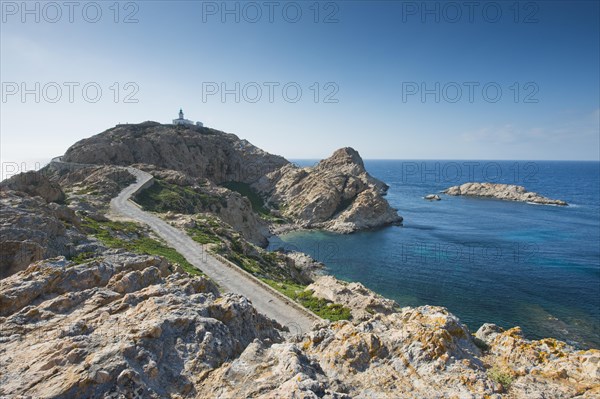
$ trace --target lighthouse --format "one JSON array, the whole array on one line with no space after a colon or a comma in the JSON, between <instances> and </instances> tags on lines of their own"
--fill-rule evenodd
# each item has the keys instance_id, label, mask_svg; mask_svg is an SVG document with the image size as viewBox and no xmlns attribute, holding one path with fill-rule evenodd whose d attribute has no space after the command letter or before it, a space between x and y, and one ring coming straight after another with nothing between
<instances>
[{"instance_id":1,"label":"lighthouse","mask_svg":"<svg viewBox=\"0 0 600 399\"><path fill-rule=\"evenodd\" d=\"M185 119L184 116L183 110L180 108L179 115L178 119L173 119L172 121L173 125L194 125L194 122L190 120Z\"/></svg>"}]
</instances>

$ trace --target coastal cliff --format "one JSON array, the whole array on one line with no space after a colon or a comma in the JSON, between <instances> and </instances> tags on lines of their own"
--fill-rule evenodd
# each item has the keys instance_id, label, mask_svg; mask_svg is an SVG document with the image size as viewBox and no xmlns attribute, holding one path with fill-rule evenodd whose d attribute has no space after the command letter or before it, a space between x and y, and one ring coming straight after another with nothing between
<instances>
[{"instance_id":1,"label":"coastal cliff","mask_svg":"<svg viewBox=\"0 0 600 399\"><path fill-rule=\"evenodd\" d=\"M402 219L383 197L388 189L387 185L368 174L359 153L351 148L343 148L334 152L332 156L320 162L313 168L300 168L290 164L262 178L252 186L266 197L268 204L280 210L281 215L290 218L302 228L320 228L335 232L348 233L365 229L400 223Z\"/></svg>"},{"instance_id":2,"label":"coastal cliff","mask_svg":"<svg viewBox=\"0 0 600 399\"><path fill-rule=\"evenodd\" d=\"M402 219L383 197L388 187L367 173L358 152L350 148L339 149L329 158L322 161L314 168L298 168L280 156L270 154L234 135L203 127L162 125L155 122L147 122L136 125L121 125L76 143L67 150L63 158L65 162L85 164L116 165L137 165L146 170L180 172L179 182L188 182L202 180L227 187L227 183L238 183L250 185L272 209L275 216L282 216L302 228L317 228L343 233L400 223ZM254 242L265 241L254 234Z\"/></svg>"},{"instance_id":3,"label":"coastal cliff","mask_svg":"<svg viewBox=\"0 0 600 399\"><path fill-rule=\"evenodd\" d=\"M147 122L139 124L119 125L106 131L76 143L67 150L63 158L65 162L88 164L121 165L146 164L165 169L180 171L192 177L208 179L217 184L230 181L251 183L266 173L273 171L289 163L282 157L270 154L235 135L204 127L164 125L154 122Z\"/></svg>"},{"instance_id":4,"label":"coastal cliff","mask_svg":"<svg viewBox=\"0 0 600 399\"><path fill-rule=\"evenodd\" d=\"M505 330L493 324L485 324L474 333L447 309L437 306L403 307L357 283L347 283L322 274L321 264L304 254L285 251L267 251L261 248L269 223L327 229L344 232L396 223L402 220L383 198L388 186L368 174L357 151L344 147L312 168L300 168L221 132L146 124L121 126L73 146L64 157L81 165L58 163L37 172L18 176L0 185L0 221L2 254L0 268L0 397L5 397L284 398L489 398L590 399L600 396L600 350L578 350L556 339L528 340L517 327ZM222 266L242 269L289 301L314 313L316 321L310 329L288 328L258 311L259 304L233 292L225 292L145 224L117 218L109 213L109 202L136 179L121 165L132 165L153 175L153 184L133 198L145 212L151 212L190 237L223 262ZM230 180L236 174L226 170L232 159L277 166L255 179ZM152 145L143 149L129 147L142 146L146 132ZM164 156L186 156L187 165ZM217 149L209 149L213 139Z\"/></svg>"}]
</instances>

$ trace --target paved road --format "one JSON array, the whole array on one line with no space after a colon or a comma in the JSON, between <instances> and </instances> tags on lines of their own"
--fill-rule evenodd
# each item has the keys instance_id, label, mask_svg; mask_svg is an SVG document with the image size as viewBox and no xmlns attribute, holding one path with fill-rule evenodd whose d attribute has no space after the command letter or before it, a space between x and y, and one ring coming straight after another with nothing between
<instances>
[{"instance_id":1,"label":"paved road","mask_svg":"<svg viewBox=\"0 0 600 399\"><path fill-rule=\"evenodd\" d=\"M129 167L126 169L135 176L137 181L124 189L110 203L111 212L146 224L152 228L159 236L180 253L193 265L198 268L219 285L222 290L243 295L249 299L258 311L288 327L293 334L300 334L308 331L318 318L305 311L298 305L268 289L241 269L224 264L205 251L202 245L192 240L188 235L157 217L144 211L129 199L134 194L142 187L153 179L152 175L137 169Z\"/></svg>"}]
</instances>

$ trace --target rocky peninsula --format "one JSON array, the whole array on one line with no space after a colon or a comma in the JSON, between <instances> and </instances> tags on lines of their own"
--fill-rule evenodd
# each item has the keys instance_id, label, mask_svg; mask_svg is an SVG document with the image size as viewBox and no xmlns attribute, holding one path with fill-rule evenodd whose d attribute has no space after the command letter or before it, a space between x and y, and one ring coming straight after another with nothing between
<instances>
[{"instance_id":1,"label":"rocky peninsula","mask_svg":"<svg viewBox=\"0 0 600 399\"><path fill-rule=\"evenodd\" d=\"M560 200L551 199L534 192L529 192L522 186L506 184L486 183L471 182L456 186L450 187L442 192L452 196L467 196L498 199L503 200L515 201L546 205L551 205L568 206L567 202Z\"/></svg>"},{"instance_id":2,"label":"rocky peninsula","mask_svg":"<svg viewBox=\"0 0 600 399\"><path fill-rule=\"evenodd\" d=\"M124 397L161 398L491 398L588 399L600 397L600 351L593 349L582 351L554 339L528 340L517 327L506 330L489 323L473 332L445 308L436 306L402 307L359 284L342 282L330 276L319 276L320 264L302 253L263 250L263 240L271 226L289 224L347 232L393 224L402 220L383 197L388 187L368 174L357 151L344 147L312 168L300 168L231 135L210 129L145 123L137 125L121 125L72 146L63 158L39 172L18 175L0 184L0 272L0 398L113 398ZM316 320L309 329L290 328L258 311L260 303L223 289L145 223L117 218L109 204L137 183L132 170L151 174L152 182L132 198L139 206L139 211L160 219L187 236L228 267L239 268L292 303L314 313Z\"/></svg>"},{"instance_id":3,"label":"rocky peninsula","mask_svg":"<svg viewBox=\"0 0 600 399\"><path fill-rule=\"evenodd\" d=\"M116 165L138 165L144 170L152 169L157 173L168 174L172 177L177 176L178 184L189 185L191 181L227 186L256 191L268 212L286 218L285 222L304 228L317 228L343 233L401 223L402 219L383 197L388 187L368 174L359 153L351 148L342 148L313 168L299 168L281 157L267 153L235 135L204 127L163 125L155 122L146 122L138 125L120 125L87 139L82 140L70 147L63 158L65 162L85 164Z\"/></svg>"},{"instance_id":4,"label":"rocky peninsula","mask_svg":"<svg viewBox=\"0 0 600 399\"><path fill-rule=\"evenodd\" d=\"M334 152L332 156L320 162L312 168L302 168L289 164L263 177L253 184L254 188L265 197L268 205L279 210L281 215L289 218L302 228L317 228L342 233L346 233L393 224L398 224L403 220L384 198L388 186L367 173L362 159L357 151L351 148L343 148Z\"/></svg>"}]
</instances>

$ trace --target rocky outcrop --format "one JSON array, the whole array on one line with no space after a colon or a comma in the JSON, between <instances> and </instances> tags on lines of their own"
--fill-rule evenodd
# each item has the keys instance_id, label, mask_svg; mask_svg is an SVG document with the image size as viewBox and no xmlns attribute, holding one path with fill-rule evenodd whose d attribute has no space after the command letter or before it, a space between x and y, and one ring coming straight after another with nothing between
<instances>
[{"instance_id":1,"label":"rocky outcrop","mask_svg":"<svg viewBox=\"0 0 600 399\"><path fill-rule=\"evenodd\" d=\"M434 201L440 201L441 199L439 195L435 194L429 194L424 197L425 200Z\"/></svg>"},{"instance_id":2,"label":"rocky outcrop","mask_svg":"<svg viewBox=\"0 0 600 399\"><path fill-rule=\"evenodd\" d=\"M63 259L50 260L32 265L25 271L0 281L0 397L24 395L31 397L135 397L154 398L177 397L206 397L199 394L204 380L213 371L241 354L254 341L271 344L281 340L277 324L257 313L248 300L235 294L219 294L214 284L204 278L194 278L177 273L161 258L120 254L79 265L70 265Z\"/></svg>"},{"instance_id":3,"label":"rocky outcrop","mask_svg":"<svg viewBox=\"0 0 600 399\"><path fill-rule=\"evenodd\" d=\"M537 204L567 206L567 202L560 200L556 200L544 197L534 192L529 192L522 186L505 184L483 183L473 182L451 187L443 191L445 194L453 196L467 196L491 198L505 200L525 202Z\"/></svg>"},{"instance_id":4,"label":"rocky outcrop","mask_svg":"<svg viewBox=\"0 0 600 399\"><path fill-rule=\"evenodd\" d=\"M208 213L218 217L237 231L247 240L255 244L263 247L268 244L269 229L266 223L254 212L249 199L236 192L217 185L208 179L194 178L179 171L166 170L147 165L137 165L138 168L151 174L161 181L148 188L150 191L162 189L165 193L170 190L167 185L174 185L184 194L178 197L174 195L169 196L173 199L169 204L160 204L162 209L148 209L152 211L163 212L168 208L174 213L191 214ZM143 191L137 196L142 199L147 193ZM183 218L188 220L193 224L193 218Z\"/></svg>"},{"instance_id":5,"label":"rocky outcrop","mask_svg":"<svg viewBox=\"0 0 600 399\"><path fill-rule=\"evenodd\" d=\"M163 125L153 122L132 125L120 125L92 137L80 141L69 148L62 159L65 163L112 165L136 165L144 169L151 168L181 172L182 175L171 174L171 178L180 179L178 184L188 184L191 179L203 179L218 185L233 182L251 184L274 208L274 217L282 216L290 219L301 228L320 228L343 233L400 223L402 219L383 197L388 187L367 173L358 152L350 148L344 148L337 151L329 158L320 162L315 168L298 168L281 157L272 155L233 135L204 127ZM235 212L223 216L237 224ZM252 240L257 241L259 226L255 226Z\"/></svg>"},{"instance_id":6,"label":"rocky outcrop","mask_svg":"<svg viewBox=\"0 0 600 399\"><path fill-rule=\"evenodd\" d=\"M316 297L325 299L334 303L338 303L350 309L352 314L353 320L366 320L371 318L375 314L388 315L399 310L399 306L392 300L380 296L369 290L363 284L354 282L350 283L343 282L331 276L322 276L305 289L312 291Z\"/></svg>"},{"instance_id":7,"label":"rocky outcrop","mask_svg":"<svg viewBox=\"0 0 600 399\"><path fill-rule=\"evenodd\" d=\"M154 165L161 168L181 171L195 178L206 178L218 184L230 181L251 183L263 175L289 163L284 158L270 154L241 139L234 135L203 127L163 125L155 122L147 122L141 124L119 125L102 133L76 143L68 149L63 158L64 162L71 162L87 164L99 164L124 165L143 164Z\"/></svg>"},{"instance_id":8,"label":"rocky outcrop","mask_svg":"<svg viewBox=\"0 0 600 399\"><path fill-rule=\"evenodd\" d=\"M481 327L474 338L466 326L444 308L433 306L396 309L391 302L372 293L359 284L342 283L330 277L324 277L309 287L315 295L352 307L353 315L359 316L360 323L340 322L311 331L302 343L306 355L318 359L320 367L329 378L336 377L342 382L347 375L361 375L343 388L352 397L386 397L389 393L396 398L411 398L432 397L432 391L440 398L463 397L518 398L596 398L600 393L600 350L579 351L555 339L532 341L523 338L518 327L507 331L489 323Z\"/></svg>"},{"instance_id":9,"label":"rocky outcrop","mask_svg":"<svg viewBox=\"0 0 600 399\"><path fill-rule=\"evenodd\" d=\"M80 220L70 208L56 203L47 203L41 196L30 197L23 192L3 189L0 193L0 246L1 250L0 263L0 278L4 278L26 268L31 263L46 258L60 255L71 256L77 252L76 246L78 242L84 242L87 238L78 231Z\"/></svg>"},{"instance_id":10,"label":"rocky outcrop","mask_svg":"<svg viewBox=\"0 0 600 399\"><path fill-rule=\"evenodd\" d=\"M43 173L36 171L30 171L18 174L10 178L0 182L0 191L10 190L22 192L32 196L39 196L48 202L64 202L65 196L60 186L57 183L50 181L48 177Z\"/></svg>"},{"instance_id":11,"label":"rocky outcrop","mask_svg":"<svg viewBox=\"0 0 600 399\"><path fill-rule=\"evenodd\" d=\"M323 263L316 260L310 256L302 252L295 251L291 250L292 251L283 251L283 255L285 256L288 266L289 267L300 271L303 275L307 276L307 280L312 281L315 277L323 275L325 266Z\"/></svg>"},{"instance_id":12,"label":"rocky outcrop","mask_svg":"<svg viewBox=\"0 0 600 399\"><path fill-rule=\"evenodd\" d=\"M264 177L254 184L254 188L267 198L267 203L278 209L282 215L291 219L302 228L320 228L343 233L349 233L359 230L400 223L402 219L383 197L388 188L385 184L369 175L358 152L351 148L338 149L331 157L319 162L314 168L300 168L290 164Z\"/></svg>"},{"instance_id":13,"label":"rocky outcrop","mask_svg":"<svg viewBox=\"0 0 600 399\"><path fill-rule=\"evenodd\" d=\"M513 397L521 398L565 398L569 397L586 398L600 397L600 351L596 350L580 351L575 351L563 342L549 338L536 341L527 340L523 336L520 328L516 327L506 331L498 326L491 324L485 324L477 332L476 336L487 345L487 351L483 359L495 374L503 375L505 380L511 381L510 390Z\"/></svg>"},{"instance_id":14,"label":"rocky outcrop","mask_svg":"<svg viewBox=\"0 0 600 399\"><path fill-rule=\"evenodd\" d=\"M577 351L561 342L553 340L527 341L517 328L505 331L493 324L482 327L474 338L466 326L444 308L433 306L399 309L393 302L374 294L361 285L343 283L325 276L310 287L314 295L353 307L354 320L318 324L300 337L285 336L279 325L259 314L248 300L236 294L220 294L213 283L204 278L186 275L160 258L107 251L98 258L76 266L61 258L42 261L0 282L0 397L44 397L245 398L413 398L536 398L553 399L577 397L591 399L600 395L600 351Z\"/></svg>"}]
</instances>

